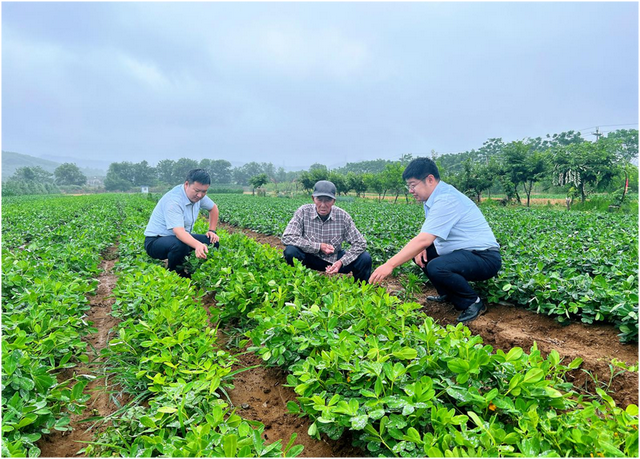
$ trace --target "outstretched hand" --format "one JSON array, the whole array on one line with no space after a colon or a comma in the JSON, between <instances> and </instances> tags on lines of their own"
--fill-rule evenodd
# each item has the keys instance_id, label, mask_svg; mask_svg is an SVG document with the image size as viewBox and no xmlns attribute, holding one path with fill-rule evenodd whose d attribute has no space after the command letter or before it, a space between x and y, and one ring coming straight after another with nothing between
<instances>
[{"instance_id":1,"label":"outstretched hand","mask_svg":"<svg viewBox=\"0 0 640 459\"><path fill-rule=\"evenodd\" d=\"M369 283L379 283L393 272L393 267L385 263L377 268L372 274L369 279Z\"/></svg>"}]
</instances>

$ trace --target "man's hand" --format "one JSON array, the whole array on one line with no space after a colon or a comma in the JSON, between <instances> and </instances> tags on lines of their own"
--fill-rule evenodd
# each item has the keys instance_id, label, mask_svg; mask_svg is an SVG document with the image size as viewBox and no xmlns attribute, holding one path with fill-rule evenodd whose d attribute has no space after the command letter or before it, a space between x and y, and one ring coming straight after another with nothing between
<instances>
[{"instance_id":1,"label":"man's hand","mask_svg":"<svg viewBox=\"0 0 640 459\"><path fill-rule=\"evenodd\" d=\"M428 260L427 257L427 253L426 248L425 250L414 257L414 261L420 268L424 268L425 267Z\"/></svg>"},{"instance_id":2,"label":"man's hand","mask_svg":"<svg viewBox=\"0 0 640 459\"><path fill-rule=\"evenodd\" d=\"M330 244L322 243L321 242L320 251L326 254L330 254L334 253L334 246Z\"/></svg>"},{"instance_id":3,"label":"man's hand","mask_svg":"<svg viewBox=\"0 0 640 459\"><path fill-rule=\"evenodd\" d=\"M207 244L201 243L196 247L195 251L197 259L198 258L205 259L207 258L208 248Z\"/></svg>"},{"instance_id":4,"label":"man's hand","mask_svg":"<svg viewBox=\"0 0 640 459\"><path fill-rule=\"evenodd\" d=\"M209 239L212 244L213 244L219 241L219 237L215 232L211 231L207 231L206 235Z\"/></svg>"},{"instance_id":5,"label":"man's hand","mask_svg":"<svg viewBox=\"0 0 640 459\"><path fill-rule=\"evenodd\" d=\"M385 263L377 268L372 274L369 279L369 283L378 283L391 274L393 270L393 267L387 263Z\"/></svg>"},{"instance_id":6,"label":"man's hand","mask_svg":"<svg viewBox=\"0 0 640 459\"><path fill-rule=\"evenodd\" d=\"M338 273L342 266L343 265L341 260L339 260L334 263L333 264L326 267L326 272L329 274L334 274Z\"/></svg>"}]
</instances>

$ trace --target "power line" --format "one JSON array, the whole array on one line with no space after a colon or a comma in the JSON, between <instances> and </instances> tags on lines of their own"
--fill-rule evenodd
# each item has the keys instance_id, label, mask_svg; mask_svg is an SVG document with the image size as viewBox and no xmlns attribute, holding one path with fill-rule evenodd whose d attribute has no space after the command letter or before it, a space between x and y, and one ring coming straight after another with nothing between
<instances>
[{"instance_id":1,"label":"power line","mask_svg":"<svg viewBox=\"0 0 640 459\"><path fill-rule=\"evenodd\" d=\"M578 132L581 132L585 130L601 127L609 127L624 126L628 126L632 125L636 126L639 124L637 123L628 123L627 124L623 124L603 125L598 125L585 128L578 130Z\"/></svg>"}]
</instances>

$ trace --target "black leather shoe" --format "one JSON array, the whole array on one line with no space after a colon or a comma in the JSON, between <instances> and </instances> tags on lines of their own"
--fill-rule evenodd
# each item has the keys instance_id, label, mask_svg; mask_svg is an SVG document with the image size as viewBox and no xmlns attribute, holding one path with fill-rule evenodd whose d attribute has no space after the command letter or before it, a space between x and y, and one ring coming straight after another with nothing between
<instances>
[{"instance_id":1,"label":"black leather shoe","mask_svg":"<svg viewBox=\"0 0 640 459\"><path fill-rule=\"evenodd\" d=\"M481 300L480 302L474 303L462 312L457 319L458 322L467 323L472 321L487 311L487 307Z\"/></svg>"},{"instance_id":2,"label":"black leather shoe","mask_svg":"<svg viewBox=\"0 0 640 459\"><path fill-rule=\"evenodd\" d=\"M431 295L426 297L427 300L436 302L440 303L447 302L448 300L448 295L444 294L445 295L431 296Z\"/></svg>"}]
</instances>

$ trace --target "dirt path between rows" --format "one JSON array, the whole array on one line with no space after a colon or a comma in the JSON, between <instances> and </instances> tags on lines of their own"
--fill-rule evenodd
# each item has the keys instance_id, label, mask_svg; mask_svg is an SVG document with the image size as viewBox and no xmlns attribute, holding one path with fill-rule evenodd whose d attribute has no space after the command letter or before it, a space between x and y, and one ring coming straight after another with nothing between
<instances>
[{"instance_id":1,"label":"dirt path between rows","mask_svg":"<svg viewBox=\"0 0 640 459\"><path fill-rule=\"evenodd\" d=\"M88 345L89 362L63 372L58 376L61 381L71 378L77 375L88 375L95 378L88 383L84 391L92 396L87 403L87 407L81 415L72 415L70 426L73 430L69 432L61 432L55 431L50 435L45 436L39 441L38 445L41 450L41 457L71 457L76 456L78 451L85 447L87 441L92 441L97 432L95 428L89 430L92 424L79 422L83 419L94 416L108 416L118 409L105 387L106 382L103 370L103 364L100 358L100 351L108 345L111 331L119 321L110 315L114 299L110 296L118 278L113 271L117 255L117 246L113 246L106 250L100 266L101 270L98 280L97 294L90 298L90 309L87 313L86 322L92 322L97 332L84 338Z\"/></svg>"}]
</instances>

